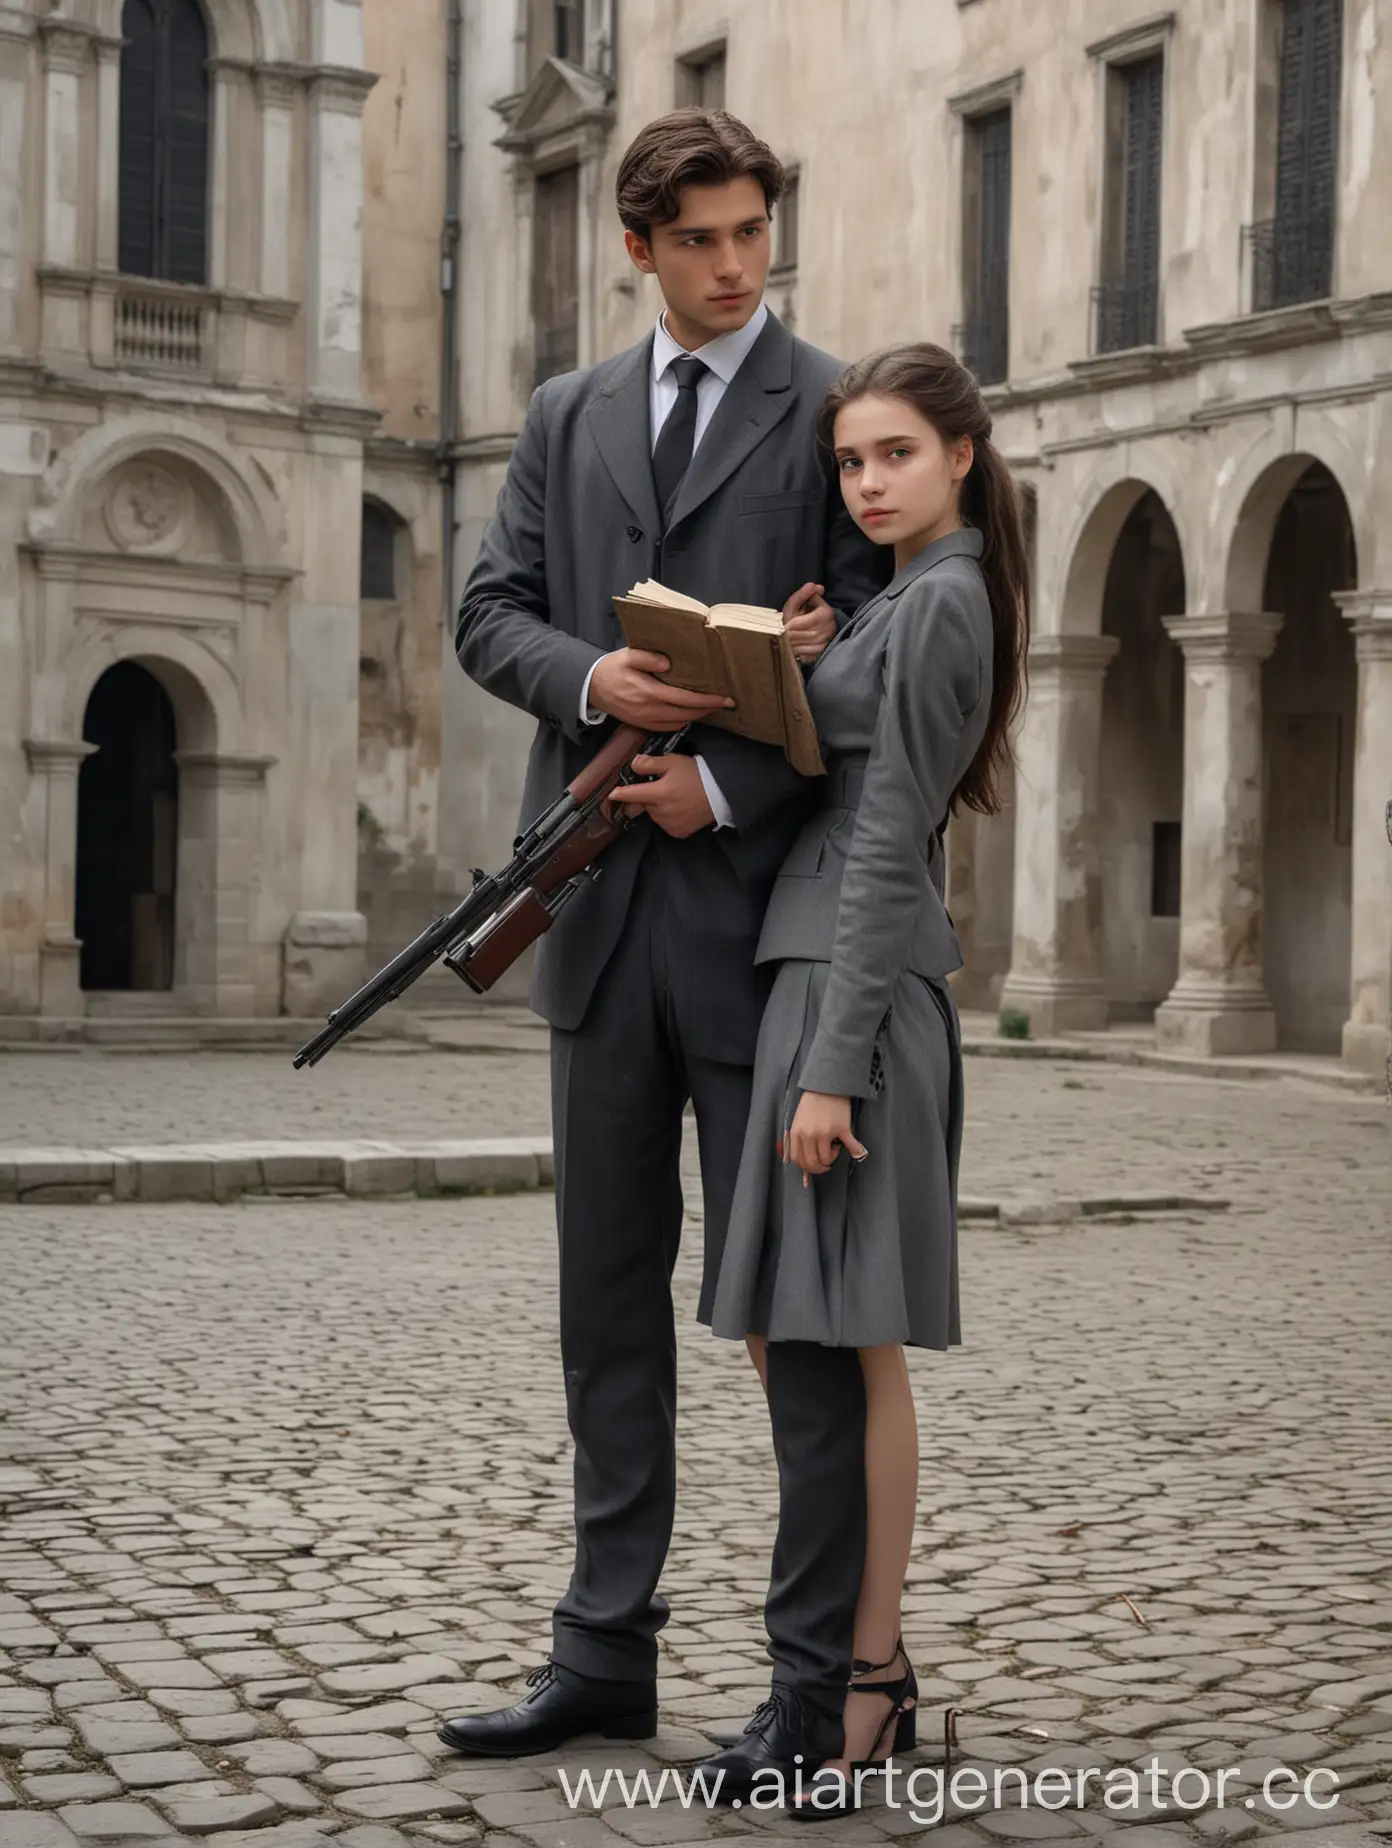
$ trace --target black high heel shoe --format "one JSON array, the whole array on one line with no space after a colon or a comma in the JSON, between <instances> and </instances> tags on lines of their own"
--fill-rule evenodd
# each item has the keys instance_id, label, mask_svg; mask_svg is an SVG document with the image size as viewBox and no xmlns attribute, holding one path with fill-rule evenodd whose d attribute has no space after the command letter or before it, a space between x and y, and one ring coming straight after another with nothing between
<instances>
[{"instance_id":1,"label":"black high heel shoe","mask_svg":"<svg viewBox=\"0 0 1392 1848\"><path fill-rule=\"evenodd\" d=\"M857 1775L878 1769L894 1754L912 1751L916 1745L916 1715L918 1688L915 1670L905 1651L901 1636L891 1657L881 1664L855 1659L848 1691L888 1696L892 1703L873 1739L868 1757L850 1761L851 1777L840 1777L841 1799L837 1804L815 1803L808 1799L788 1805L787 1814L803 1822L843 1818L860 1810ZM869 1681L860 1677L891 1667L902 1658L906 1672L897 1679ZM877 1755L892 1723L895 1731L890 1749L883 1760ZM821 1772L812 1781L813 1791Z\"/></svg>"}]
</instances>

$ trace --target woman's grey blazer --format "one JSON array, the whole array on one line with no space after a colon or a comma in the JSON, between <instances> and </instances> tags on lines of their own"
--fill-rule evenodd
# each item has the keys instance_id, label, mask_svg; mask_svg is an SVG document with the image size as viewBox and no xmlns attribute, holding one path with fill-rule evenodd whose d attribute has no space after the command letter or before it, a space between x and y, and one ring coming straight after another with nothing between
<instances>
[{"instance_id":1,"label":"woman's grey blazer","mask_svg":"<svg viewBox=\"0 0 1392 1848\"><path fill-rule=\"evenodd\" d=\"M758 950L758 961L801 959L831 963L815 1038L797 1079L801 1089L857 1097L869 1096L873 1048L899 978L907 972L938 979L962 965L961 953L943 901L943 858L939 832L953 794L976 754L986 729L992 694L993 624L981 566L982 534L965 528L928 546L839 633L809 677L808 689L829 769L827 804L805 824L775 883Z\"/></svg>"}]
</instances>

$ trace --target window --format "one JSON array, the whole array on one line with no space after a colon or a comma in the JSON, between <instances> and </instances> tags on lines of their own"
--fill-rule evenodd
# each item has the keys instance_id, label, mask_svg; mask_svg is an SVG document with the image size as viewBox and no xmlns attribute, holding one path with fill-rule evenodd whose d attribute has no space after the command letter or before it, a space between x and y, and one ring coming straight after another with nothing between
<instances>
[{"instance_id":1,"label":"window","mask_svg":"<svg viewBox=\"0 0 1392 1848\"><path fill-rule=\"evenodd\" d=\"M776 254L775 267L779 269L792 269L797 266L799 254L799 203L800 177L796 168L787 171L784 191L775 209Z\"/></svg>"},{"instance_id":2,"label":"window","mask_svg":"<svg viewBox=\"0 0 1392 1848\"><path fill-rule=\"evenodd\" d=\"M528 80L533 77L550 56L555 56L581 68L586 63L586 0L529 0L527 20L528 40Z\"/></svg>"},{"instance_id":3,"label":"window","mask_svg":"<svg viewBox=\"0 0 1392 1848\"><path fill-rule=\"evenodd\" d=\"M197 0L125 0L121 21L119 181L119 266L127 274L202 286L207 279L210 96L207 29Z\"/></svg>"},{"instance_id":4,"label":"window","mask_svg":"<svg viewBox=\"0 0 1392 1848\"><path fill-rule=\"evenodd\" d=\"M714 111L724 109L726 96L726 46L722 43L679 61L677 68L677 102L679 106L695 106Z\"/></svg>"},{"instance_id":5,"label":"window","mask_svg":"<svg viewBox=\"0 0 1392 1848\"><path fill-rule=\"evenodd\" d=\"M1276 75L1276 118L1274 140L1274 216L1247 227L1251 264L1253 310L1259 312L1328 297L1332 288L1343 20L1341 0L1281 0L1275 17L1280 33Z\"/></svg>"},{"instance_id":6,"label":"window","mask_svg":"<svg viewBox=\"0 0 1392 1848\"><path fill-rule=\"evenodd\" d=\"M374 501L367 500L363 502L362 518L360 596L362 600L395 601L398 597L398 539L401 523L389 509Z\"/></svg>"},{"instance_id":7,"label":"window","mask_svg":"<svg viewBox=\"0 0 1392 1848\"><path fill-rule=\"evenodd\" d=\"M1153 823L1151 910L1152 917L1179 917L1181 913L1181 887L1182 833L1180 822L1165 822Z\"/></svg>"},{"instance_id":8,"label":"window","mask_svg":"<svg viewBox=\"0 0 1392 1848\"><path fill-rule=\"evenodd\" d=\"M533 279L532 292L536 356L535 383L577 367L579 324L578 248L579 166L570 165L539 176L536 181L533 232Z\"/></svg>"},{"instance_id":9,"label":"window","mask_svg":"<svg viewBox=\"0 0 1392 1848\"><path fill-rule=\"evenodd\" d=\"M1008 107L966 120L964 187L964 233L966 320L957 333L963 361L983 385L1005 380L1009 364L1009 290L1012 141L1012 110Z\"/></svg>"},{"instance_id":10,"label":"window","mask_svg":"<svg viewBox=\"0 0 1392 1848\"><path fill-rule=\"evenodd\" d=\"M1158 316L1164 67L1164 56L1156 55L1107 69L1107 143L1105 153L1106 182L1103 211L1103 279L1095 291L1097 351L1106 352L1152 344L1157 340Z\"/></svg>"}]
</instances>

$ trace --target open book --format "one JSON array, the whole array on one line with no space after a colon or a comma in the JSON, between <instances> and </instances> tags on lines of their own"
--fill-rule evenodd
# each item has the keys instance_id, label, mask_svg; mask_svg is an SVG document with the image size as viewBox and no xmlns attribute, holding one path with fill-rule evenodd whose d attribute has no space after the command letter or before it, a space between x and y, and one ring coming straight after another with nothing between
<instances>
[{"instance_id":1,"label":"open book","mask_svg":"<svg viewBox=\"0 0 1392 1848\"><path fill-rule=\"evenodd\" d=\"M778 610L728 602L710 606L649 579L613 602L629 647L664 654L672 665L662 678L671 685L702 693L725 694L735 698L735 708L711 712L702 721L781 748L790 763L803 775L820 775L825 769L799 666Z\"/></svg>"}]
</instances>

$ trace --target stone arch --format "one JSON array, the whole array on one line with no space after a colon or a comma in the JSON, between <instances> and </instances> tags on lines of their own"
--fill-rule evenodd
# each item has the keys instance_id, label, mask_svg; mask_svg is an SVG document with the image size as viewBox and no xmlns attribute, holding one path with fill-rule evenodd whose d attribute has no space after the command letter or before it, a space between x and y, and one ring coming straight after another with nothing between
<instances>
[{"instance_id":1,"label":"stone arch","mask_svg":"<svg viewBox=\"0 0 1392 1848\"><path fill-rule=\"evenodd\" d=\"M1360 572L1364 572L1375 553L1375 529L1373 525L1369 475L1343 433L1329 420L1314 414L1301 414L1298 430L1293 419L1284 434L1272 428L1254 442L1228 478L1221 482L1212 530L1222 553L1212 561L1207 575L1220 609L1253 612L1261 609L1267 565L1278 519L1293 488L1313 463L1323 464L1338 486L1348 510Z\"/></svg>"},{"instance_id":2,"label":"stone arch","mask_svg":"<svg viewBox=\"0 0 1392 1848\"><path fill-rule=\"evenodd\" d=\"M1087 485L1082 506L1060 552L1057 608L1061 633L1100 635L1107 579L1117 542L1130 515L1149 491L1157 496L1175 528L1187 582L1191 549L1186 542L1180 511L1182 505L1177 482L1158 457L1147 455L1143 469L1134 471L1120 454L1112 467L1095 475Z\"/></svg>"},{"instance_id":3,"label":"stone arch","mask_svg":"<svg viewBox=\"0 0 1392 1848\"><path fill-rule=\"evenodd\" d=\"M244 747L244 725L240 695L231 669L209 650L187 636L161 628L102 623L80 644L68 661L64 682L63 735L70 738L80 738L84 714L93 689L107 669L122 661L131 661L147 669L161 683L174 708L180 751L208 755L240 754Z\"/></svg>"},{"instance_id":4,"label":"stone arch","mask_svg":"<svg viewBox=\"0 0 1392 1848\"><path fill-rule=\"evenodd\" d=\"M214 55L254 61L286 61L295 59L297 49L285 0L200 0L214 43ZM119 36L123 0L96 0L96 24L107 36Z\"/></svg>"},{"instance_id":5,"label":"stone arch","mask_svg":"<svg viewBox=\"0 0 1392 1848\"><path fill-rule=\"evenodd\" d=\"M77 544L83 519L104 479L139 456L172 458L208 483L235 534L235 562L252 569L278 565L284 546L284 516L268 488L258 481L226 445L195 422L138 415L95 427L62 452L50 467L29 522L29 539L39 544Z\"/></svg>"}]
</instances>

